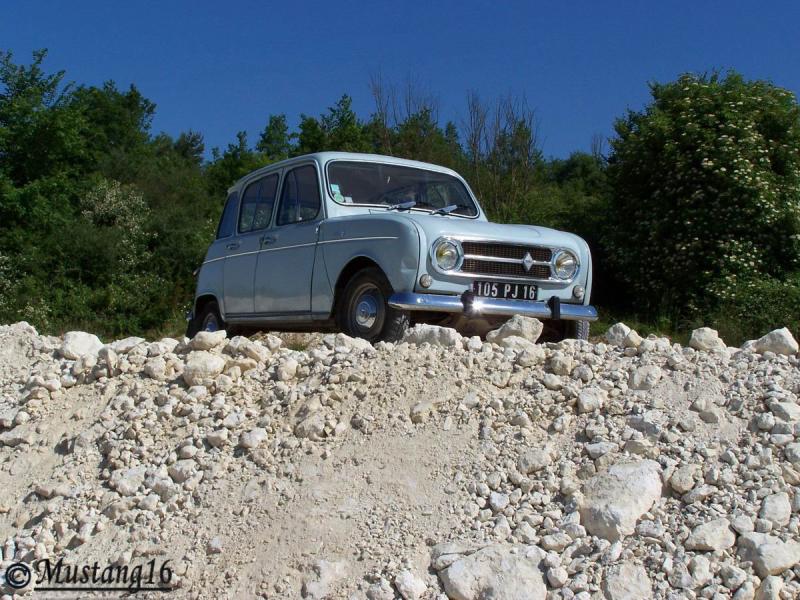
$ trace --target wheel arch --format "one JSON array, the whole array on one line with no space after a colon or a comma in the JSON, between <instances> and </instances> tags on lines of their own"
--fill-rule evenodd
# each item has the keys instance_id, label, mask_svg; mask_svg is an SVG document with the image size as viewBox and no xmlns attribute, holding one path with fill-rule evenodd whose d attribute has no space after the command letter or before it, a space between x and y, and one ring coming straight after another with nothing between
<instances>
[{"instance_id":1,"label":"wheel arch","mask_svg":"<svg viewBox=\"0 0 800 600\"><path fill-rule=\"evenodd\" d=\"M331 311L331 315L335 314L345 288L355 274L366 268L374 268L378 270L388 279L385 272L375 260L366 256L360 255L351 259L340 272L334 287L334 296Z\"/></svg>"},{"instance_id":2,"label":"wheel arch","mask_svg":"<svg viewBox=\"0 0 800 600\"><path fill-rule=\"evenodd\" d=\"M224 319L223 307L218 298L214 294L210 293L200 294L195 300L194 305L194 315L199 314L202 309L210 302L216 302L220 312L220 316Z\"/></svg>"}]
</instances>

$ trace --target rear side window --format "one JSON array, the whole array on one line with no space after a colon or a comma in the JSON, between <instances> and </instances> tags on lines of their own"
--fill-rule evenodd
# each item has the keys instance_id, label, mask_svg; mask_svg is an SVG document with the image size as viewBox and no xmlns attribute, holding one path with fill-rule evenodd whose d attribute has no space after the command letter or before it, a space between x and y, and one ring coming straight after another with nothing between
<instances>
[{"instance_id":1,"label":"rear side window","mask_svg":"<svg viewBox=\"0 0 800 600\"><path fill-rule=\"evenodd\" d=\"M281 225L314 220L319 214L321 203L316 169L311 164L293 169L287 173L284 180L276 224Z\"/></svg>"},{"instance_id":2,"label":"rear side window","mask_svg":"<svg viewBox=\"0 0 800 600\"><path fill-rule=\"evenodd\" d=\"M261 230L269 226L275 201L278 181L278 174L273 174L249 184L244 193L239 218L239 233L244 233Z\"/></svg>"},{"instance_id":3,"label":"rear side window","mask_svg":"<svg viewBox=\"0 0 800 600\"><path fill-rule=\"evenodd\" d=\"M232 193L227 200L219 223L216 238L218 239L233 236L236 219L236 215L238 206L238 193Z\"/></svg>"}]
</instances>

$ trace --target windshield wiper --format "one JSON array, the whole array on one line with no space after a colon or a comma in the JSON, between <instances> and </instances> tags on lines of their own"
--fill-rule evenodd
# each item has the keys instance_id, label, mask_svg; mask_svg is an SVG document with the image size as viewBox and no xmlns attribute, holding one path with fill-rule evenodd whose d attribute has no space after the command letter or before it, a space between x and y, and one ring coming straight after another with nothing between
<instances>
[{"instance_id":1,"label":"windshield wiper","mask_svg":"<svg viewBox=\"0 0 800 600\"><path fill-rule=\"evenodd\" d=\"M430 213L434 215L439 214L446 215L451 213L461 207L458 205L449 205L435 210Z\"/></svg>"},{"instance_id":2,"label":"windshield wiper","mask_svg":"<svg viewBox=\"0 0 800 600\"><path fill-rule=\"evenodd\" d=\"M388 210L409 210L416 205L416 201L408 201L388 206Z\"/></svg>"}]
</instances>

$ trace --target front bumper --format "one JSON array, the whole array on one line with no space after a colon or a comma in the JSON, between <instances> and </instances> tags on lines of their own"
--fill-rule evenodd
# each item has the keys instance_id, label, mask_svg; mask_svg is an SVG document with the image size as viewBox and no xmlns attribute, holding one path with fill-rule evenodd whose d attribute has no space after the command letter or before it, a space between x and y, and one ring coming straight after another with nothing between
<instances>
[{"instance_id":1,"label":"front bumper","mask_svg":"<svg viewBox=\"0 0 800 600\"><path fill-rule=\"evenodd\" d=\"M400 292L392 295L387 303L394 308L404 310L458 313L463 313L469 316L507 316L520 315L543 319L596 321L598 317L596 309L592 306L563 303L555 296L548 301L526 301L477 297L471 292L466 292L460 296L429 294L420 294L409 292Z\"/></svg>"}]
</instances>

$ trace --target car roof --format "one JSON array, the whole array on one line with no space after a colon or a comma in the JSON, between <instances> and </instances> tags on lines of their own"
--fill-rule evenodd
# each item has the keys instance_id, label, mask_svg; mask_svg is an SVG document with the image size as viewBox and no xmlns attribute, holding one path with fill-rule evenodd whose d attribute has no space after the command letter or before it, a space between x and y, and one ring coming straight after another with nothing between
<instances>
[{"instance_id":1,"label":"car roof","mask_svg":"<svg viewBox=\"0 0 800 600\"><path fill-rule=\"evenodd\" d=\"M264 173L270 172L297 164L314 160L323 166L327 163L334 160L347 160L369 162L376 162L417 168L449 174L460 178L459 174L451 169L442 166L424 162L384 155L366 153L340 152L327 151L302 155L273 163L249 173L238 180L229 188L229 193L237 188L244 182Z\"/></svg>"}]
</instances>

